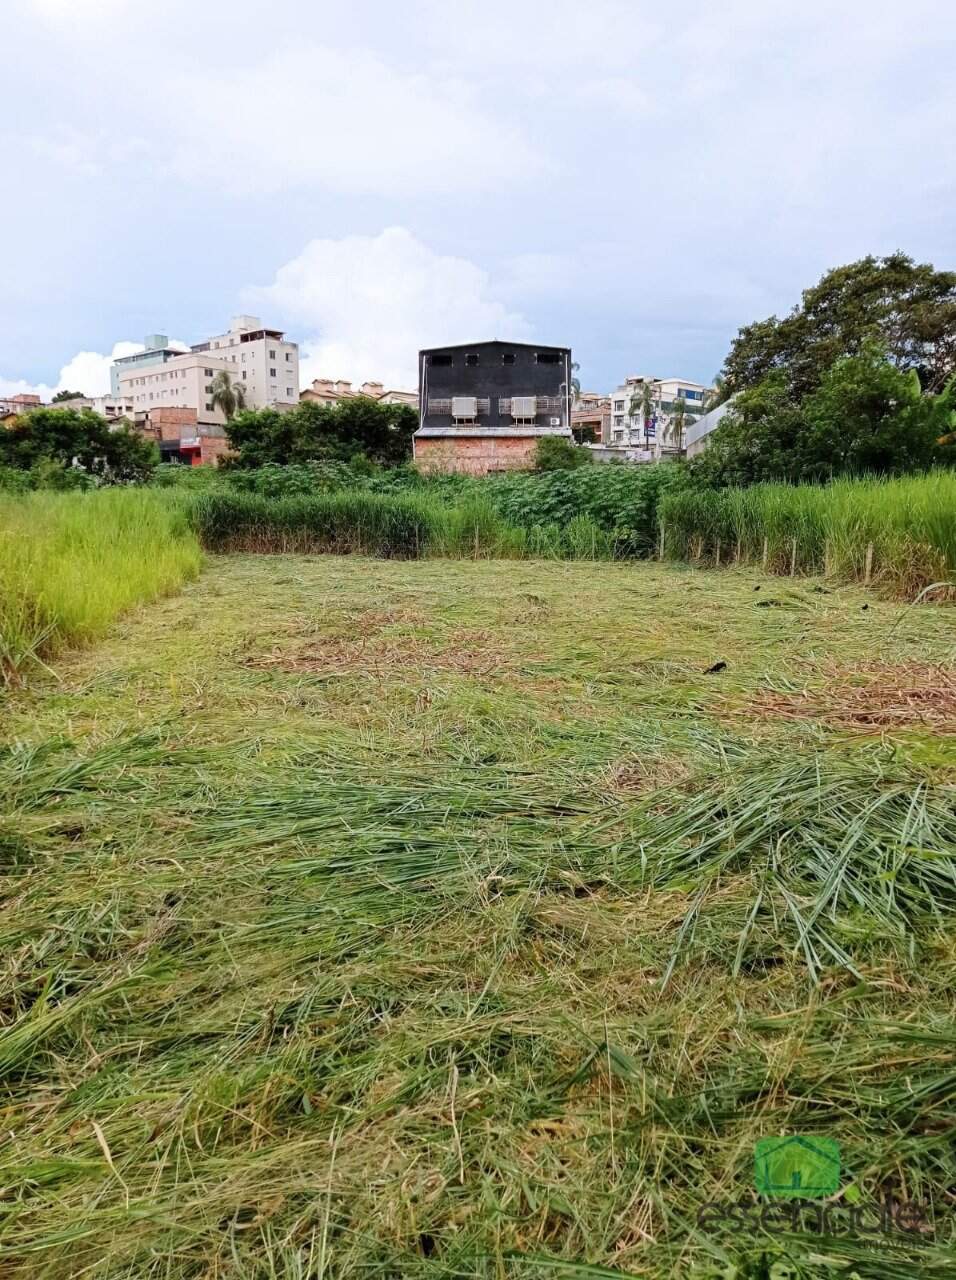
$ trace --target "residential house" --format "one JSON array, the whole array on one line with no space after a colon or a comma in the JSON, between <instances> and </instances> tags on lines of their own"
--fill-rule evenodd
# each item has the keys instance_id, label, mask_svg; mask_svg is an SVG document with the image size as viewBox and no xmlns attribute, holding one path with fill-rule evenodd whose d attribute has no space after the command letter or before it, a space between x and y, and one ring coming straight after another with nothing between
<instances>
[{"instance_id":1,"label":"residential house","mask_svg":"<svg viewBox=\"0 0 956 1280\"><path fill-rule=\"evenodd\" d=\"M423 470L483 473L531 466L539 439L551 436L571 440L571 348L494 340L426 349L419 353L420 426L413 439L414 459Z\"/></svg>"},{"instance_id":2,"label":"residential house","mask_svg":"<svg viewBox=\"0 0 956 1280\"><path fill-rule=\"evenodd\" d=\"M120 396L105 395L92 397L78 396L57 402L50 407L56 408L87 409L110 421L133 420L135 408L132 398Z\"/></svg>"},{"instance_id":3,"label":"residential house","mask_svg":"<svg viewBox=\"0 0 956 1280\"><path fill-rule=\"evenodd\" d=\"M0 397L0 414L18 416L35 408L44 407L40 395L24 393L19 393L9 397Z\"/></svg>"},{"instance_id":4,"label":"residential house","mask_svg":"<svg viewBox=\"0 0 956 1280\"><path fill-rule=\"evenodd\" d=\"M417 409L418 405L418 396L415 392L392 389L386 390L382 382L370 381L363 382L358 389L353 389L351 380L319 378L314 379L310 387L301 392L300 400L306 402L336 404L343 400L363 396L371 398L383 404L407 404Z\"/></svg>"},{"instance_id":5,"label":"residential house","mask_svg":"<svg viewBox=\"0 0 956 1280\"><path fill-rule=\"evenodd\" d=\"M610 434L611 401L609 396L591 392L580 392L574 400L571 413L571 429L577 443L608 443Z\"/></svg>"}]
</instances>

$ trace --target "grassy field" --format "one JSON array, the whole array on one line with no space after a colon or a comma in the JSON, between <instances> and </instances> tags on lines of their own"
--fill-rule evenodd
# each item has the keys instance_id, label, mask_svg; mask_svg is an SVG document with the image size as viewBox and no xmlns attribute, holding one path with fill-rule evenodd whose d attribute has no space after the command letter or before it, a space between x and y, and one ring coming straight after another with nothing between
<instances>
[{"instance_id":1,"label":"grassy field","mask_svg":"<svg viewBox=\"0 0 956 1280\"><path fill-rule=\"evenodd\" d=\"M215 556L200 580L120 621L96 647L64 655L52 674L0 696L0 1187L0 1276L189 1280L328 1277L548 1277L898 1278L954 1275L956 888L956 632L950 607L905 609L853 588L652 564ZM697 1220L708 1201L752 1201L754 1140L792 1132L837 1138L844 1158L838 1206L892 1196L925 1205L924 1231L859 1237Z\"/></svg>"},{"instance_id":2,"label":"grassy field","mask_svg":"<svg viewBox=\"0 0 956 1280\"><path fill-rule=\"evenodd\" d=\"M121 488L81 494L37 493L16 496L0 494L0 686L14 680L67 645L85 644L99 637L127 609L178 589L184 581L198 575L202 558L197 539L189 527L182 502L173 495Z\"/></svg>"}]
</instances>

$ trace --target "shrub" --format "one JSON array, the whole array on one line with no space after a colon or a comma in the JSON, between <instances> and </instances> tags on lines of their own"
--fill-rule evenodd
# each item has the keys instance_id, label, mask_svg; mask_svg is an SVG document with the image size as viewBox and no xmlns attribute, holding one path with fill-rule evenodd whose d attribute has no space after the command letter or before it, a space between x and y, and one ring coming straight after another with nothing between
<instances>
[{"instance_id":1,"label":"shrub","mask_svg":"<svg viewBox=\"0 0 956 1280\"><path fill-rule=\"evenodd\" d=\"M562 437L543 437L538 441L535 453L535 469L540 472L576 469L581 466L591 463L592 457L588 450Z\"/></svg>"}]
</instances>

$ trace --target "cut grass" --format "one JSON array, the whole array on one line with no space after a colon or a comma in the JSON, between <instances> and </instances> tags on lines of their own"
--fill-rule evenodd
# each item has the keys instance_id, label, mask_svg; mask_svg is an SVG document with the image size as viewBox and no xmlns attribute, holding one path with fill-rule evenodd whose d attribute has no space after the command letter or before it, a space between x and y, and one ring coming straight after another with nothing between
<instances>
[{"instance_id":1,"label":"cut grass","mask_svg":"<svg viewBox=\"0 0 956 1280\"><path fill-rule=\"evenodd\" d=\"M855 662L952 663L949 611L905 610L846 588L823 594L797 583L773 610L757 609L759 575L650 566L252 557L218 560L202 581L122 621L98 648L66 655L52 678L6 695L0 774L0 1110L0 1251L6 1276L187 1278L597 1275L766 1277L786 1259L792 1276L948 1276L954 1272L952 1103L956 1084L953 932L953 738L890 722L874 742L826 727L826 714L776 723L726 717L770 688L800 687L809 663L852 676ZM838 1138L846 1183L927 1203L933 1234L856 1240L697 1227L706 1201L751 1198L754 1139L794 1131ZM455 662L465 643L498 663Z\"/></svg>"}]
</instances>

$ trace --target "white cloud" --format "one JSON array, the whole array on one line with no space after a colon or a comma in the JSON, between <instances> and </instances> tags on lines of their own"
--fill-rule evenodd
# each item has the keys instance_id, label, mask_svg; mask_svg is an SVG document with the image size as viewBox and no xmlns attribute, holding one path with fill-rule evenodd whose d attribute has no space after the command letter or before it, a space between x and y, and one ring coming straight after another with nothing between
<instances>
[{"instance_id":1,"label":"white cloud","mask_svg":"<svg viewBox=\"0 0 956 1280\"><path fill-rule=\"evenodd\" d=\"M88 397L110 394L110 367L117 358L142 352L145 348L143 344L129 341L116 342L110 354L82 350L70 359L61 369L55 384L40 383L32 384L25 380L0 377L0 398L22 393L39 395L44 402L48 401L59 391L68 390L80 393ZM177 340L170 341L170 347L188 351L188 345Z\"/></svg>"},{"instance_id":2,"label":"white cloud","mask_svg":"<svg viewBox=\"0 0 956 1280\"><path fill-rule=\"evenodd\" d=\"M393 227L375 236L352 236L340 240L318 239L311 241L299 256L279 269L271 286L247 290L244 297L252 309L266 312L301 332L303 386L316 377L347 377L357 381L374 378L396 387L413 387L417 380L417 351L424 346L500 337L526 339L532 334L527 320L498 300L487 272L467 259L436 253L404 228Z\"/></svg>"},{"instance_id":3,"label":"white cloud","mask_svg":"<svg viewBox=\"0 0 956 1280\"><path fill-rule=\"evenodd\" d=\"M473 83L452 68L411 74L390 65L370 51L306 46L275 53L257 66L233 67L170 78L170 124L180 133L169 160L175 172L190 179L228 187L238 193L279 191L294 186L325 186L339 191L413 194L487 191L489 183L504 181L529 183L546 167L508 114L499 119L483 104Z\"/></svg>"}]
</instances>

